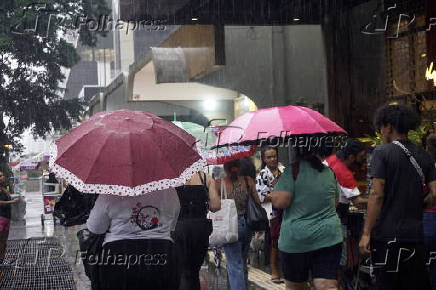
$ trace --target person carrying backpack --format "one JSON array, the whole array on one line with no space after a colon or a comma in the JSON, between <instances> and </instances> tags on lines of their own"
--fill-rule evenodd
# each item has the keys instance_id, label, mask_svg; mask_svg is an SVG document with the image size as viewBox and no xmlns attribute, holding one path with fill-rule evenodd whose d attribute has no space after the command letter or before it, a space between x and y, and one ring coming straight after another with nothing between
<instances>
[{"instance_id":1,"label":"person carrying backpack","mask_svg":"<svg viewBox=\"0 0 436 290\"><path fill-rule=\"evenodd\" d=\"M272 193L272 206L284 210L278 246L280 251L282 268L287 290L294 290L305 289L309 276L309 270L316 289L338 289L337 278L343 240L340 221L336 211L336 202L339 194L336 179L332 170L321 162L331 153L331 148L321 139L316 148L296 147L297 162L286 168L280 178Z\"/></svg>"}]
</instances>

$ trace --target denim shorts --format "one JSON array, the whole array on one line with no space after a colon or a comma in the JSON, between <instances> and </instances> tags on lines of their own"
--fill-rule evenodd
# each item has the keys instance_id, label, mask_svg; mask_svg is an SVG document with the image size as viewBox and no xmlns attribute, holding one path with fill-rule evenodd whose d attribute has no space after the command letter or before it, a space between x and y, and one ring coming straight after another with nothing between
<instances>
[{"instance_id":1,"label":"denim shorts","mask_svg":"<svg viewBox=\"0 0 436 290\"><path fill-rule=\"evenodd\" d=\"M313 279L319 278L336 280L339 268L339 264L341 257L342 243L338 243L338 244L313 251L302 253L290 253L280 252L283 274L285 279L292 282L299 283L308 281L309 275L309 271L311 271Z\"/></svg>"}]
</instances>

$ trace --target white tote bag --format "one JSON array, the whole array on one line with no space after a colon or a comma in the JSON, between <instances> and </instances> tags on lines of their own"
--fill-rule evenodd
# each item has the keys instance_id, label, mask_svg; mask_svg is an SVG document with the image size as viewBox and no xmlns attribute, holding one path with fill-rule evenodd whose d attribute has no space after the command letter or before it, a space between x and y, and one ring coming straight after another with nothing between
<instances>
[{"instance_id":1,"label":"white tote bag","mask_svg":"<svg viewBox=\"0 0 436 290\"><path fill-rule=\"evenodd\" d=\"M221 209L215 213L209 212L209 218L212 220L213 228L212 234L209 237L209 244L216 246L221 246L225 244L236 242L238 239L238 219L236 207L234 199L227 199L227 193L224 181L221 181ZM225 196L223 200L223 192Z\"/></svg>"}]
</instances>

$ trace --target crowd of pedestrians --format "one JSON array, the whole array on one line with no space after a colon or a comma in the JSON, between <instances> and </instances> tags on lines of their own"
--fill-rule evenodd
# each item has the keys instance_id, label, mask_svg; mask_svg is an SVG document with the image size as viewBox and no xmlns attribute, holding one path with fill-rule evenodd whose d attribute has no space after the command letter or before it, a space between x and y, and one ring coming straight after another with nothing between
<instances>
[{"instance_id":1,"label":"crowd of pedestrians","mask_svg":"<svg viewBox=\"0 0 436 290\"><path fill-rule=\"evenodd\" d=\"M224 176L214 173L215 178L201 171L191 177L184 186L155 191L145 195L125 198L111 195L100 195L91 211L86 224L89 231L98 235L105 235L101 257L103 266L99 268L98 289L146 289L187 289L191 290L200 289L199 271L206 256L213 227L206 213L220 210L222 197L233 200L237 211L237 241L223 245L230 288L234 290L249 290L247 259L251 240L254 233L247 221L247 212L250 198L266 210L270 228L265 232L270 243L268 249L272 283L285 283L287 290L306 289L307 282L311 280L315 289L339 289L340 281L347 264L349 223L348 218L350 205L367 206L367 211L359 245L362 260L369 257L374 271L376 289L390 290L407 289L436 289L435 274L436 266L429 257L429 251L436 251L436 135L429 135L425 143L426 152L408 140L407 133L418 125L418 118L412 110L402 105L382 106L376 113L375 123L385 142L373 150L369 175L372 181L368 198L362 196L353 172L366 164L367 148L359 140L351 138L338 151L324 139L312 147L294 147L294 158L285 168L280 164L277 147L267 145L260 148L262 165L258 173L250 159L234 160L224 164ZM0 233L4 234L8 226L6 221L9 202L7 191L1 186L0 199ZM0 238L0 260L4 243ZM0 174L0 182L5 178Z\"/></svg>"},{"instance_id":2,"label":"crowd of pedestrians","mask_svg":"<svg viewBox=\"0 0 436 290\"><path fill-rule=\"evenodd\" d=\"M367 215L359 246L363 255L370 255L374 266L377 289L431 289L429 276L434 286L435 264L430 265L432 276L428 274L426 266L427 251L435 246L435 219L436 171L434 161L436 136L428 136L426 147L432 156L408 141L407 132L417 126L417 116L405 106L384 106L377 112L376 123L386 144L377 147L373 153L370 173L372 184L369 199L362 197L352 170L365 164L367 151L363 143L355 139L348 139L346 145L336 152L323 141L315 148L295 148L295 160L284 169L278 162L278 149L272 146L262 146L261 151L262 167L254 181L254 166L236 160L224 164L225 177L214 180L210 175L200 172L192 177L184 186L134 198L122 199L111 196L100 196L92 210L86 226L92 233L106 234L103 248L106 260L111 254L136 255L150 253L150 265L122 265L116 264L100 268L101 289L141 289L145 284L157 289L200 289L199 272L208 248L208 238L212 231L211 221L207 219L207 212L220 210L220 194L235 201L238 217L238 241L223 246L226 257L227 271L231 289L243 290L248 288L247 258L252 232L247 223L246 214L249 196L265 208L269 221L271 280L275 283L282 283L281 274L288 290L304 289L311 278L316 289L339 289L338 280L347 264L347 218L350 202L355 205L367 203Z\"/></svg>"}]
</instances>

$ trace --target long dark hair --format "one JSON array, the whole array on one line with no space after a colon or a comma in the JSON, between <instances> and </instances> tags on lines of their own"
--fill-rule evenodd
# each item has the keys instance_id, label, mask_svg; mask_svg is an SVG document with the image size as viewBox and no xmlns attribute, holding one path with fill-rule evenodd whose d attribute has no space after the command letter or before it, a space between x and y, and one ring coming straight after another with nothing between
<instances>
[{"instance_id":1,"label":"long dark hair","mask_svg":"<svg viewBox=\"0 0 436 290\"><path fill-rule=\"evenodd\" d=\"M233 161L232 161L224 163L224 171L225 169L226 173L229 173L229 178L233 181L239 180L238 179L240 164L239 160L235 160Z\"/></svg>"},{"instance_id":2,"label":"long dark hair","mask_svg":"<svg viewBox=\"0 0 436 290\"><path fill-rule=\"evenodd\" d=\"M297 161L307 161L311 166L311 167L320 172L322 172L325 168L325 166L317 156L318 155L323 158L324 158L332 154L334 148L333 144L326 144L327 142L324 138L320 138L318 143L314 146L299 146L295 147Z\"/></svg>"},{"instance_id":3,"label":"long dark hair","mask_svg":"<svg viewBox=\"0 0 436 290\"><path fill-rule=\"evenodd\" d=\"M242 176L248 176L254 179L255 181L256 177L256 168L253 162L250 157L246 157L241 159L240 158L239 175Z\"/></svg>"},{"instance_id":4,"label":"long dark hair","mask_svg":"<svg viewBox=\"0 0 436 290\"><path fill-rule=\"evenodd\" d=\"M265 145L261 147L261 169L264 169L266 165L265 161L264 160L265 152L271 150L275 150L278 158L278 148L270 145Z\"/></svg>"}]
</instances>

